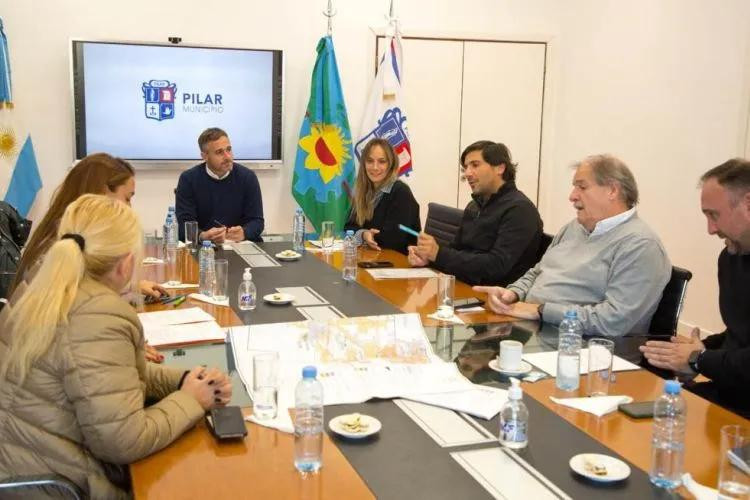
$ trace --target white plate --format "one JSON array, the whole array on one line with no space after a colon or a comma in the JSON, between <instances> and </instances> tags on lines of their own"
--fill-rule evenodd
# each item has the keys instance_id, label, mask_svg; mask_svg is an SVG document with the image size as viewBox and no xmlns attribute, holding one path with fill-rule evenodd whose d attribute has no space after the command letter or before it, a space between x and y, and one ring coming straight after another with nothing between
<instances>
[{"instance_id":1,"label":"white plate","mask_svg":"<svg viewBox=\"0 0 750 500\"><path fill-rule=\"evenodd\" d=\"M282 305L291 303L295 298L292 294L282 293L273 293L264 296L263 299L267 302L277 305Z\"/></svg>"},{"instance_id":2,"label":"white plate","mask_svg":"<svg viewBox=\"0 0 750 500\"><path fill-rule=\"evenodd\" d=\"M285 261L291 261L298 260L302 256L301 254L297 252L293 252L294 255L288 254L286 255L282 252L278 252L280 253L275 254L275 257L280 260Z\"/></svg>"},{"instance_id":3,"label":"white plate","mask_svg":"<svg viewBox=\"0 0 750 500\"><path fill-rule=\"evenodd\" d=\"M630 476L631 471L630 467L624 462L614 457L602 454L588 453L574 455L569 462L571 469L577 473L591 480L601 482L607 482L620 481L625 479ZM606 467L607 475L597 475L586 469L586 462L588 462Z\"/></svg>"},{"instance_id":4,"label":"white plate","mask_svg":"<svg viewBox=\"0 0 750 500\"><path fill-rule=\"evenodd\" d=\"M382 426L380 421L373 417L363 414L359 414L362 422L368 425L367 429L360 432L351 432L341 425L343 421L352 418L354 414L348 414L344 415L341 415L330 420L329 425L330 430L339 435L353 439L359 439L373 435L380 431Z\"/></svg>"},{"instance_id":5,"label":"white plate","mask_svg":"<svg viewBox=\"0 0 750 500\"><path fill-rule=\"evenodd\" d=\"M507 375L522 375L528 373L532 370L532 365L527 362L522 360L520 363L518 370L506 370L499 367L497 357L489 361L489 367L493 370L501 373Z\"/></svg>"}]
</instances>

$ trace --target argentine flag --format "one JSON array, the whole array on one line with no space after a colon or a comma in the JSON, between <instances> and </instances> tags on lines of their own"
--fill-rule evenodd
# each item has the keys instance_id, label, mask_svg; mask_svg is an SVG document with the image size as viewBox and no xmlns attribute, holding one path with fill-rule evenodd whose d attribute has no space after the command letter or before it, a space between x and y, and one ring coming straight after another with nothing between
<instances>
[{"instance_id":1,"label":"argentine flag","mask_svg":"<svg viewBox=\"0 0 750 500\"><path fill-rule=\"evenodd\" d=\"M28 132L20 125L12 102L10 64L7 40L0 19L0 195L8 203L17 209L21 215L25 217L32 205L37 193L42 186L41 180L31 138Z\"/></svg>"}]
</instances>

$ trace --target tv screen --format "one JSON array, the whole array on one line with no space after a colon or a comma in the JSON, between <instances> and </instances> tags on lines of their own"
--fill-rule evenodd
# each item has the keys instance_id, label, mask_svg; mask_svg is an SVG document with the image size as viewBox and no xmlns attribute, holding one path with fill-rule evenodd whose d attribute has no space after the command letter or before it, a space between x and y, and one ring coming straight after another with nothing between
<instances>
[{"instance_id":1,"label":"tv screen","mask_svg":"<svg viewBox=\"0 0 750 500\"><path fill-rule=\"evenodd\" d=\"M72 41L72 52L76 160L95 152L104 152L130 160L154 162L180 160L184 161L200 159L197 138L203 130L210 127L220 127L228 133L236 160L255 162L281 162L282 51L278 50L262 50L90 41Z\"/></svg>"}]
</instances>

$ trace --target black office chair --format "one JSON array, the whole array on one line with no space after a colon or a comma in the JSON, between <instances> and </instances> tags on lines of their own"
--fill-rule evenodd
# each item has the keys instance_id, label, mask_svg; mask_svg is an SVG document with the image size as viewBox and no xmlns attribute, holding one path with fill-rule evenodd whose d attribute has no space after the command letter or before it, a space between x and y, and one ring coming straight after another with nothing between
<instances>
[{"instance_id":1,"label":"black office chair","mask_svg":"<svg viewBox=\"0 0 750 500\"><path fill-rule=\"evenodd\" d=\"M61 499L80 500L84 498L83 492L77 485L62 475L54 474L47 475L25 476L10 477L4 480L0 480L0 498L4 499L25 498L48 498Z\"/></svg>"},{"instance_id":2,"label":"black office chair","mask_svg":"<svg viewBox=\"0 0 750 500\"><path fill-rule=\"evenodd\" d=\"M677 331L678 321L684 302L688 283L692 277L692 273L685 269L673 265L671 277L664 290L660 301L651 321L648 333L656 335L675 335Z\"/></svg>"},{"instance_id":3,"label":"black office chair","mask_svg":"<svg viewBox=\"0 0 750 500\"><path fill-rule=\"evenodd\" d=\"M453 241L456 234L461 224L464 210L432 202L428 204L428 210L427 217L424 228L424 232L434 237L439 245L450 245Z\"/></svg>"},{"instance_id":4,"label":"black office chair","mask_svg":"<svg viewBox=\"0 0 750 500\"><path fill-rule=\"evenodd\" d=\"M542 235L539 248L537 253L536 262L537 264L541 260L552 241L553 240L553 236L546 233L542 233Z\"/></svg>"}]
</instances>

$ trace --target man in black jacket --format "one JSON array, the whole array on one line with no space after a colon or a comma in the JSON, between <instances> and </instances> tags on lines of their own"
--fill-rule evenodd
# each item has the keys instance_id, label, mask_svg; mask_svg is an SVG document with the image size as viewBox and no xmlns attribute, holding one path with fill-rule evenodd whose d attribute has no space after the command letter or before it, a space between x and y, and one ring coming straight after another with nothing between
<instances>
[{"instance_id":1,"label":"man in black jacket","mask_svg":"<svg viewBox=\"0 0 750 500\"><path fill-rule=\"evenodd\" d=\"M652 365L690 376L702 375L712 380L708 382L685 384L689 390L745 416L750 418L750 316L750 161L737 158L711 169L702 176L701 206L708 223L708 232L725 240L726 248L721 252L718 262L719 302L721 317L727 329L722 333L711 335L701 341L698 328L694 328L690 338L678 336L672 338L672 342L649 341L641 350Z\"/></svg>"},{"instance_id":2,"label":"man in black jacket","mask_svg":"<svg viewBox=\"0 0 750 500\"><path fill-rule=\"evenodd\" d=\"M536 263L542 236L542 221L535 206L515 185L516 165L512 163L510 152L504 144L487 141L478 141L466 148L461 155L462 173L472 189L472 201L466 206L460 228L450 246L440 246L433 237L424 233L420 234L416 246L409 246L409 261L412 266L431 266L443 272L454 275L459 279L471 285L506 285L519 278Z\"/></svg>"}]
</instances>

